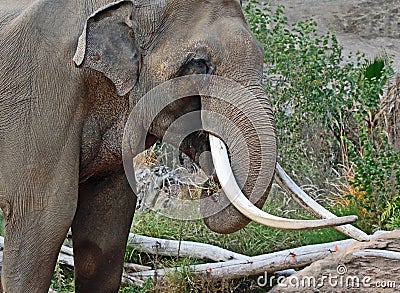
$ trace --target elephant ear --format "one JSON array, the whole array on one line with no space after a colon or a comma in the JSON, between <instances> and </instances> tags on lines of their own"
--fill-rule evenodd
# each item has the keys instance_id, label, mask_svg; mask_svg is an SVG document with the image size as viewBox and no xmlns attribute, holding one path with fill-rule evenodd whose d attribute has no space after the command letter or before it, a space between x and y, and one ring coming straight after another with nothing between
<instances>
[{"instance_id":1,"label":"elephant ear","mask_svg":"<svg viewBox=\"0 0 400 293\"><path fill-rule=\"evenodd\" d=\"M131 1L118 1L103 7L94 13L88 18L84 29L79 39L75 55L73 59L78 67L83 67L90 68L103 73L107 77L114 83L118 95L122 96L128 93L134 86L137 80L140 65L140 61L138 47L135 40L134 25L132 18L133 5Z\"/></svg>"}]
</instances>

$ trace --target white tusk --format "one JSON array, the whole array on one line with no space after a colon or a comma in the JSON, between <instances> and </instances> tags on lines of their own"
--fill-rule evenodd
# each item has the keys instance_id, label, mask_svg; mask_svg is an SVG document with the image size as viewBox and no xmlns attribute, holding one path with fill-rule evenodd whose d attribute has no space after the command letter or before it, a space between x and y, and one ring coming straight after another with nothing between
<instances>
[{"instance_id":1,"label":"white tusk","mask_svg":"<svg viewBox=\"0 0 400 293\"><path fill-rule=\"evenodd\" d=\"M332 213L319 204L302 190L287 174L277 162L276 169L275 179L280 186L288 192L291 196L296 201L311 213L320 218L334 218L337 216ZM359 241L369 241L370 237L365 233L361 230L351 225L344 225L342 226L338 226L334 228L346 235L351 237Z\"/></svg>"},{"instance_id":2,"label":"white tusk","mask_svg":"<svg viewBox=\"0 0 400 293\"><path fill-rule=\"evenodd\" d=\"M278 217L267 213L259 209L250 202L241 191L235 179L231 169L225 144L218 138L210 134L209 137L212 156L214 165L218 179L226 195L232 204L245 216L250 219L263 225L275 228L293 230L311 229L329 227L351 223L357 220L357 216L347 216L328 219L312 220L297 220Z\"/></svg>"}]
</instances>

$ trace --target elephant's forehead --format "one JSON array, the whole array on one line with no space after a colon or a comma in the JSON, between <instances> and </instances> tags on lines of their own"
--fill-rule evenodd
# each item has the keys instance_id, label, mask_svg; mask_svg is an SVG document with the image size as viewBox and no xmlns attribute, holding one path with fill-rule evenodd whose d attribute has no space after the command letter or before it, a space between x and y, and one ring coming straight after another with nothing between
<instances>
[{"instance_id":1,"label":"elephant's forehead","mask_svg":"<svg viewBox=\"0 0 400 293\"><path fill-rule=\"evenodd\" d=\"M172 9L165 10L167 14L174 15L179 15L181 19L188 20L200 19L204 19L212 23L212 22L221 18L240 18L244 20L243 12L239 1L235 0L191 0L181 1L177 0L166 1L169 2L166 7L171 7ZM179 19L174 17L175 20Z\"/></svg>"},{"instance_id":2,"label":"elephant's forehead","mask_svg":"<svg viewBox=\"0 0 400 293\"><path fill-rule=\"evenodd\" d=\"M244 56L249 52L255 51L250 48L259 45L249 32L245 30L243 24L237 24L230 20L220 20L212 25L203 23L166 33L158 37L156 41L153 45L150 52L144 57L143 64L149 71L148 73L160 82L166 81L184 65L190 58L199 59L205 59L209 58L215 64L220 64L227 61L233 55L237 55L236 52Z\"/></svg>"},{"instance_id":3,"label":"elephant's forehead","mask_svg":"<svg viewBox=\"0 0 400 293\"><path fill-rule=\"evenodd\" d=\"M150 1L138 1L137 8L135 12L134 18L140 19L140 22L147 23L146 29L153 27L155 28L160 25L168 27L173 25L175 29L178 24L183 31L187 27L193 27L194 24L201 20L211 23L222 18L239 18L245 21L242 9L239 0L160 0L156 1L152 0Z\"/></svg>"}]
</instances>

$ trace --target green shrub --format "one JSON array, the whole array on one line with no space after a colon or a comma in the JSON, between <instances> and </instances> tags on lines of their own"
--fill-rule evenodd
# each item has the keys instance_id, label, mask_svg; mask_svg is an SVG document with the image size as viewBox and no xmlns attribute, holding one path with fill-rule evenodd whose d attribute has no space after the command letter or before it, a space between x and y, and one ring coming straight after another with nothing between
<instances>
[{"instance_id":1,"label":"green shrub","mask_svg":"<svg viewBox=\"0 0 400 293\"><path fill-rule=\"evenodd\" d=\"M369 232L376 228L394 227L399 221L395 219L398 208L396 203L400 193L400 167L399 152L393 150L388 137L389 129L385 122L386 105L384 101L384 94L388 83L393 74L390 58L385 56L370 60L358 52L345 58L334 34L328 32L324 34L317 30L317 24L311 19L291 24L287 23L282 5L273 12L269 4L255 4L259 1L252 1L246 8L250 27L265 49L266 76L265 87L275 109L277 132L279 140L279 156L283 166L304 178L310 177L318 182L321 187L328 188L331 183L339 178L346 179L348 193L344 193L345 203L355 206L347 208L358 212L363 227Z\"/></svg>"}]
</instances>

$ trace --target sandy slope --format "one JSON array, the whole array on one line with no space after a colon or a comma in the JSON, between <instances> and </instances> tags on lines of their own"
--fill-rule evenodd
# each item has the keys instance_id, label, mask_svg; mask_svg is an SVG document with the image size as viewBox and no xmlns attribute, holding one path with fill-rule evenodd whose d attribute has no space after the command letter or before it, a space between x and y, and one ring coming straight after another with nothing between
<instances>
[{"instance_id":1,"label":"sandy slope","mask_svg":"<svg viewBox=\"0 0 400 293\"><path fill-rule=\"evenodd\" d=\"M341 45L344 47L344 53L351 51L362 51L372 56L384 52L395 56L395 67L397 72L400 72L400 0L271 0L270 3L274 6L281 4L286 7L286 14L291 22L310 17L312 17L318 22L319 27L322 31L331 30L335 32Z\"/></svg>"}]
</instances>

